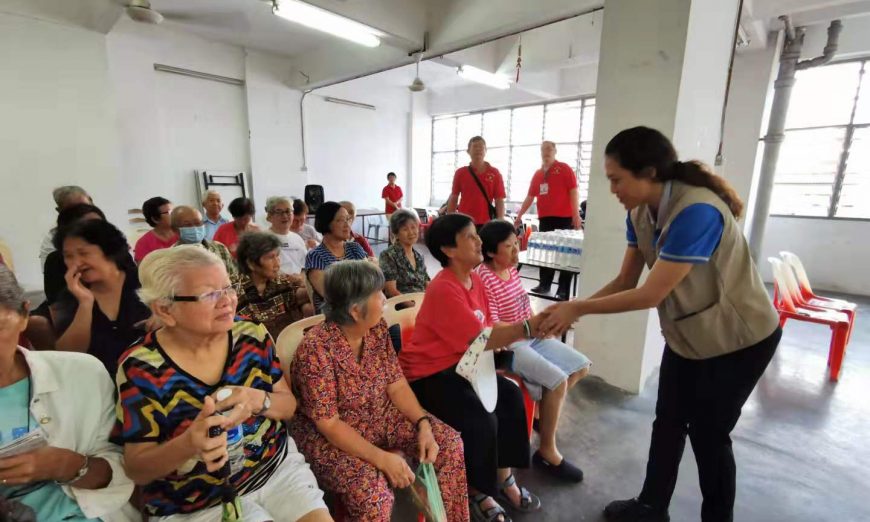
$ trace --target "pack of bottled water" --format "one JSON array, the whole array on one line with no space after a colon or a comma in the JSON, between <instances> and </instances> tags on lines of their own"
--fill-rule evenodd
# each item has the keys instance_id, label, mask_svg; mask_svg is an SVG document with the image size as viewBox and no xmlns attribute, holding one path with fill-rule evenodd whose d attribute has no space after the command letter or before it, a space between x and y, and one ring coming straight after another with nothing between
<instances>
[{"instance_id":1,"label":"pack of bottled water","mask_svg":"<svg viewBox=\"0 0 870 522\"><path fill-rule=\"evenodd\" d=\"M527 250L527 258L531 261L541 262L574 269L580 268L580 262L583 246L583 230L556 230L548 232L533 232L529 239Z\"/></svg>"}]
</instances>

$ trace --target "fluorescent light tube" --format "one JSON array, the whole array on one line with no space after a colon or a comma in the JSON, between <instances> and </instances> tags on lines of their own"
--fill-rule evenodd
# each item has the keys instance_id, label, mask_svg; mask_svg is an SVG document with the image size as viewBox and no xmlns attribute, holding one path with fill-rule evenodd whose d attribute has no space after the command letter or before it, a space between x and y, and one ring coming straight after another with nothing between
<instances>
[{"instance_id":1,"label":"fluorescent light tube","mask_svg":"<svg viewBox=\"0 0 870 522\"><path fill-rule=\"evenodd\" d=\"M510 81L505 75L491 73L475 67L467 65L463 65L458 68L458 72L459 76L467 80L483 84L498 89L504 90L510 88Z\"/></svg>"},{"instance_id":2,"label":"fluorescent light tube","mask_svg":"<svg viewBox=\"0 0 870 522\"><path fill-rule=\"evenodd\" d=\"M303 25L310 28L325 32L367 47L376 47L380 45L379 31L375 29L318 7L296 0L274 1L273 8L274 14L289 21Z\"/></svg>"}]
</instances>

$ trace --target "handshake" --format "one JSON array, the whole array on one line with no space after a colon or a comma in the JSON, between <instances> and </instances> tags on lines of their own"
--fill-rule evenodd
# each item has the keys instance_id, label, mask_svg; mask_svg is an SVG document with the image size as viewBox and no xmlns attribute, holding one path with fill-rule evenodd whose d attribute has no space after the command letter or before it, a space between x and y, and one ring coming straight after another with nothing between
<instances>
[{"instance_id":1,"label":"handshake","mask_svg":"<svg viewBox=\"0 0 870 522\"><path fill-rule=\"evenodd\" d=\"M531 328L532 337L537 338L544 338L554 336L560 336L565 333L582 314L577 310L579 301L567 301L554 304L529 319L529 324Z\"/></svg>"}]
</instances>

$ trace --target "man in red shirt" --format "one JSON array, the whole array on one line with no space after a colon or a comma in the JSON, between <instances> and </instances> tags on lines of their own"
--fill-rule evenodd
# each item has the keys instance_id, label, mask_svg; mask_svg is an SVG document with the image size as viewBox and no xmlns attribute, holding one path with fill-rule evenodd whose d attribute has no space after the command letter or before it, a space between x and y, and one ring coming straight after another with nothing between
<instances>
[{"instance_id":1,"label":"man in red shirt","mask_svg":"<svg viewBox=\"0 0 870 522\"><path fill-rule=\"evenodd\" d=\"M402 190L396 183L397 175L391 171L387 176L388 181L388 185L383 188L382 193L382 197L385 201L385 212L388 217L401 207L401 203L403 196Z\"/></svg>"},{"instance_id":2,"label":"man in red shirt","mask_svg":"<svg viewBox=\"0 0 870 522\"><path fill-rule=\"evenodd\" d=\"M533 176L528 193L515 219L515 225L519 226L522 217L536 197L540 229L543 232L564 229L580 229L582 224L579 212L579 193L576 176L570 166L556 160L556 144L551 141L544 141L541 146L542 167ZM548 268L539 268L540 284L531 292L549 294L555 270ZM556 297L567 300L571 281L571 272L560 271L559 284Z\"/></svg>"},{"instance_id":3,"label":"man in red shirt","mask_svg":"<svg viewBox=\"0 0 870 522\"><path fill-rule=\"evenodd\" d=\"M448 200L447 213L456 212L458 202L458 212L470 215L478 229L494 218L503 219L505 214L505 191L502 177L498 170L485 161L486 149L486 142L482 137L476 136L470 139L467 151L471 159L470 165L458 169L454 176L451 195ZM475 175L480 183L480 187L475 180Z\"/></svg>"}]
</instances>

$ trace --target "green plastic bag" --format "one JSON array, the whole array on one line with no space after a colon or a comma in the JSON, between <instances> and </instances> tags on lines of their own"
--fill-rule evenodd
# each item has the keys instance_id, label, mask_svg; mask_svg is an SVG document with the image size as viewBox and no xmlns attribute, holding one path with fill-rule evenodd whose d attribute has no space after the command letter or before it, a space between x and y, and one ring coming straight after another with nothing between
<instances>
[{"instance_id":1,"label":"green plastic bag","mask_svg":"<svg viewBox=\"0 0 870 522\"><path fill-rule=\"evenodd\" d=\"M436 475L433 465L430 463L420 464L417 470L416 475L415 482L411 489L412 495L416 505L424 515L428 522L447 522L447 517Z\"/></svg>"}]
</instances>

